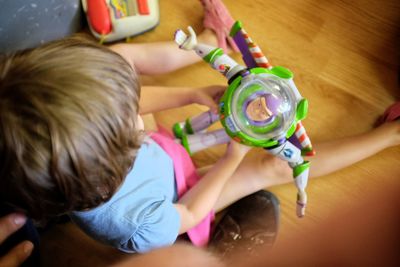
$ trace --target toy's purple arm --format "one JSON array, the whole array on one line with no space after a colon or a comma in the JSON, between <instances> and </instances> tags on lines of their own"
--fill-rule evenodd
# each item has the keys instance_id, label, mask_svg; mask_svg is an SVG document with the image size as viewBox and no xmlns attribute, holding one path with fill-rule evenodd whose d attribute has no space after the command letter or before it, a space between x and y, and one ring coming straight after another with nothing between
<instances>
[{"instance_id":1,"label":"toy's purple arm","mask_svg":"<svg viewBox=\"0 0 400 267\"><path fill-rule=\"evenodd\" d=\"M253 58L249 50L246 42L243 36L240 31L237 31L235 35L234 34L233 39L240 51L242 55L242 58L244 62L248 68L252 68L257 67L257 64Z\"/></svg>"},{"instance_id":2,"label":"toy's purple arm","mask_svg":"<svg viewBox=\"0 0 400 267\"><path fill-rule=\"evenodd\" d=\"M244 30L240 21L236 21L232 27L230 35L233 39L238 47L242 55L243 60L247 67L250 68L260 67L264 68L271 69L272 67L268 60L264 55L258 45L254 43L245 30Z\"/></svg>"}]
</instances>

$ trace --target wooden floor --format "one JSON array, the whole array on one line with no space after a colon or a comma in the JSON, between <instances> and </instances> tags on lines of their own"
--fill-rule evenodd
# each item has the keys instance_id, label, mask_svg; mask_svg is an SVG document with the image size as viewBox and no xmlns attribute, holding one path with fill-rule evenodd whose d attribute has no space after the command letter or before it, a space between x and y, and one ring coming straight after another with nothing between
<instances>
[{"instance_id":1,"label":"wooden floor","mask_svg":"<svg viewBox=\"0 0 400 267\"><path fill-rule=\"evenodd\" d=\"M292 70L295 74L295 81L303 96L309 99L310 106L309 117L303 122L314 143L361 133L370 130L374 122L387 106L400 98L399 77L399 44L400 2L395 0L333 0L329 1L295 0L270 1L262 0L244 1L240 0L224 0L234 18L241 20L254 41L258 43L273 65L282 65ZM356 202L366 192L382 185L391 185L400 186L400 146L386 150L357 164L327 176L312 180L308 186L309 204L306 217L300 220L296 217L294 208L295 187L291 184L270 189L280 198L282 212L280 238L284 238L301 229L309 229L341 207ZM127 256L108 248L100 245L84 236L73 224L59 225L44 234L42 244L44 266L105 266ZM160 25L154 30L133 39L134 42L141 42L171 40L175 30L192 24L198 32L202 29L202 7L199 1L160 0L161 12ZM199 63L189 68L183 69L167 75L143 78L143 83L173 86L189 85L200 86L226 83L223 78L204 63ZM183 109L154 114L158 122L167 127L190 116L198 113L203 108L196 106L191 106ZM212 163L222 154L222 147L194 155L195 162L200 166ZM240 61L239 54L233 57Z\"/></svg>"}]
</instances>

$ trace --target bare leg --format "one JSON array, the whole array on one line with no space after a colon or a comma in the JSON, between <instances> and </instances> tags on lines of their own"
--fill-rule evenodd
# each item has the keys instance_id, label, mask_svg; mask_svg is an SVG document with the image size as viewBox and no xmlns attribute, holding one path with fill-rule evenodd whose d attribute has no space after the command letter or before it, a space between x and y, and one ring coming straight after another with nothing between
<instances>
[{"instance_id":1,"label":"bare leg","mask_svg":"<svg viewBox=\"0 0 400 267\"><path fill-rule=\"evenodd\" d=\"M243 197L251 194L255 192L273 185L288 183L293 181L292 174L292 170L286 162L269 154L265 150L258 148L254 148L247 154L231 178L226 184L215 206L215 210L216 212L220 211L234 202Z\"/></svg>"},{"instance_id":2,"label":"bare leg","mask_svg":"<svg viewBox=\"0 0 400 267\"><path fill-rule=\"evenodd\" d=\"M388 147L395 146L400 144L400 123L396 121L386 123L377 128L366 133L318 144L314 147L317 153L314 157L306 158L311 161L310 177L316 177L328 174L344 168L373 155Z\"/></svg>"},{"instance_id":3,"label":"bare leg","mask_svg":"<svg viewBox=\"0 0 400 267\"><path fill-rule=\"evenodd\" d=\"M308 160L312 161L310 171L310 177L316 177L328 174L346 167L371 156L386 148L400 144L400 122L390 122L363 134L323 143L315 146L317 154ZM234 174L228 182L222 192L215 206L215 210L219 211L239 199L257 191L271 186L293 182L292 171L286 162L268 154L262 149L256 148L248 153Z\"/></svg>"}]
</instances>

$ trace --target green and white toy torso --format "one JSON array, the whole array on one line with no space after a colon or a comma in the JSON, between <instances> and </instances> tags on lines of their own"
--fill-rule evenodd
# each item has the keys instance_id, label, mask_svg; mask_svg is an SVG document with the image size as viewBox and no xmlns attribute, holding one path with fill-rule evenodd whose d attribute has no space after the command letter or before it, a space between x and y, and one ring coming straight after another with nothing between
<instances>
[{"instance_id":1,"label":"green and white toy torso","mask_svg":"<svg viewBox=\"0 0 400 267\"><path fill-rule=\"evenodd\" d=\"M279 139L290 137L294 133L296 122L297 101L291 81L292 75L290 71L281 67L276 67L271 70L260 68L256 68L250 69L246 76L239 75L231 82L227 90L220 101L220 114L221 122L229 136L237 141L248 145L262 147L269 147L277 145ZM266 96L273 105L270 119L260 122L251 121L246 113L246 106L251 99L258 96Z\"/></svg>"}]
</instances>

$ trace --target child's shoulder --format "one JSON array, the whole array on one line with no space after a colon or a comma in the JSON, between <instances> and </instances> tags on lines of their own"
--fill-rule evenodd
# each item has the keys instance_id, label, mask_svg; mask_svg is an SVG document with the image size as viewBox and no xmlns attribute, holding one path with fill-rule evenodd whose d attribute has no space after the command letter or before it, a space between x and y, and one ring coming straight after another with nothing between
<instances>
[{"instance_id":1,"label":"child's shoulder","mask_svg":"<svg viewBox=\"0 0 400 267\"><path fill-rule=\"evenodd\" d=\"M134 164L134 168L150 168L148 167L154 168L154 166L159 166L160 168L165 165L169 166L173 162L169 156L165 151L150 135L146 135L141 146L139 150Z\"/></svg>"}]
</instances>

